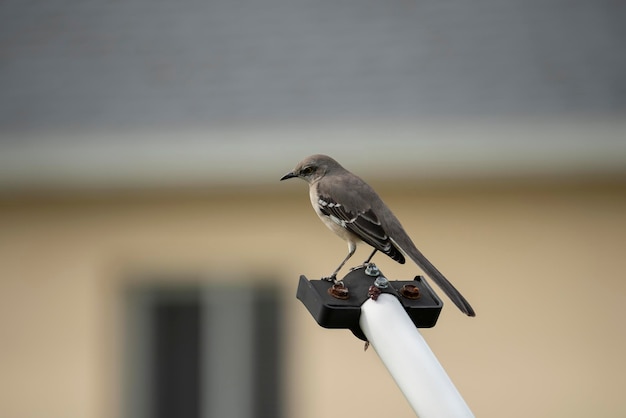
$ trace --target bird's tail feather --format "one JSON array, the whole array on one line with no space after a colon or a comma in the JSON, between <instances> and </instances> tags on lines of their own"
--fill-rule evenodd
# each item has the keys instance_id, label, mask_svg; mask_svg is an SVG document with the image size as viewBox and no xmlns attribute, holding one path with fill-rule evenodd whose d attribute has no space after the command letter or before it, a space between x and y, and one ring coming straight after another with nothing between
<instances>
[{"instance_id":1,"label":"bird's tail feather","mask_svg":"<svg viewBox=\"0 0 626 418\"><path fill-rule=\"evenodd\" d=\"M469 316L473 317L475 316L475 312L467 300L462 295L445 277L416 247L415 250L408 253L410 257L446 294L455 305L464 313Z\"/></svg>"},{"instance_id":2,"label":"bird's tail feather","mask_svg":"<svg viewBox=\"0 0 626 418\"><path fill-rule=\"evenodd\" d=\"M462 295L445 277L415 246L410 239L411 238L406 237L406 242L398 243L400 247L445 293L450 299L462 312L471 317L476 316L475 312L467 300Z\"/></svg>"}]
</instances>

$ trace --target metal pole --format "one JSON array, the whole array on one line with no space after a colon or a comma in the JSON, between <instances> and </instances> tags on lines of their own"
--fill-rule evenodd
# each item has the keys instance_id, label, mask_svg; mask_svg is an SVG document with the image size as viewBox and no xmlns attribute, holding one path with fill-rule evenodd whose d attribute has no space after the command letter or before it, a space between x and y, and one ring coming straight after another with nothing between
<instances>
[{"instance_id":1,"label":"metal pole","mask_svg":"<svg viewBox=\"0 0 626 418\"><path fill-rule=\"evenodd\" d=\"M398 385L419 418L456 418L475 417L422 336L412 322L395 296L388 294L380 294L376 300L369 299L361 306L360 327Z\"/></svg>"}]
</instances>

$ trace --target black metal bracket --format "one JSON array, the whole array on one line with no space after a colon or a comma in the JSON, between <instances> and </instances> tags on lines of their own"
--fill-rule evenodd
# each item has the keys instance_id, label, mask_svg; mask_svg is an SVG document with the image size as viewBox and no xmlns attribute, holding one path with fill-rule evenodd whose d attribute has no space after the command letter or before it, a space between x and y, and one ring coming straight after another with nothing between
<instances>
[{"instance_id":1,"label":"black metal bracket","mask_svg":"<svg viewBox=\"0 0 626 418\"><path fill-rule=\"evenodd\" d=\"M388 293L397 297L414 324L419 328L429 328L435 326L443 305L441 300L421 276L417 276L411 281L389 281L387 288L381 288L374 286L377 276L372 276L365 273L365 267L360 267L351 271L342 279L347 295L333 291L333 283L325 280L308 280L303 274L300 278L296 296L305 306L319 325L325 328L346 328L351 330L354 335L364 341L368 341L359 324L361 305L371 297L376 298L376 295L372 296L372 290L376 293ZM381 271L379 275L384 276Z\"/></svg>"}]
</instances>

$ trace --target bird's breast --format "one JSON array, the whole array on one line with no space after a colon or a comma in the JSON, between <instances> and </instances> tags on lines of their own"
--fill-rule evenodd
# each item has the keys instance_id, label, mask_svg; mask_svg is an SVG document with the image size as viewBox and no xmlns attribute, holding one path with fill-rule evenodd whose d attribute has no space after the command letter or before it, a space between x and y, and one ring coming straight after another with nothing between
<instances>
[{"instance_id":1,"label":"bird's breast","mask_svg":"<svg viewBox=\"0 0 626 418\"><path fill-rule=\"evenodd\" d=\"M328 228L345 241L351 242L355 244L361 241L359 237L346 228L345 222L335 217L328 216L322 212L320 208L319 195L316 188L317 185L313 184L310 189L310 197L311 203L317 215Z\"/></svg>"}]
</instances>

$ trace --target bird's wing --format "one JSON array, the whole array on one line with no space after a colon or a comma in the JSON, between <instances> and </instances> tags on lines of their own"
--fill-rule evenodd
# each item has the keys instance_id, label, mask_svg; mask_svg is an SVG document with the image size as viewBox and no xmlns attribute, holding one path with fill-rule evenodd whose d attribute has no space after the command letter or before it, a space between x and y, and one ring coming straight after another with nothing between
<instances>
[{"instance_id":1,"label":"bird's wing","mask_svg":"<svg viewBox=\"0 0 626 418\"><path fill-rule=\"evenodd\" d=\"M321 213L327 216L334 222L342 227L347 229L356 235L362 240L376 249L384 253L393 259L401 263L405 262L404 254L393 244L376 215L371 208L363 211L355 211L348 209L342 204L336 201L327 195L321 194L319 196L318 203Z\"/></svg>"}]
</instances>

